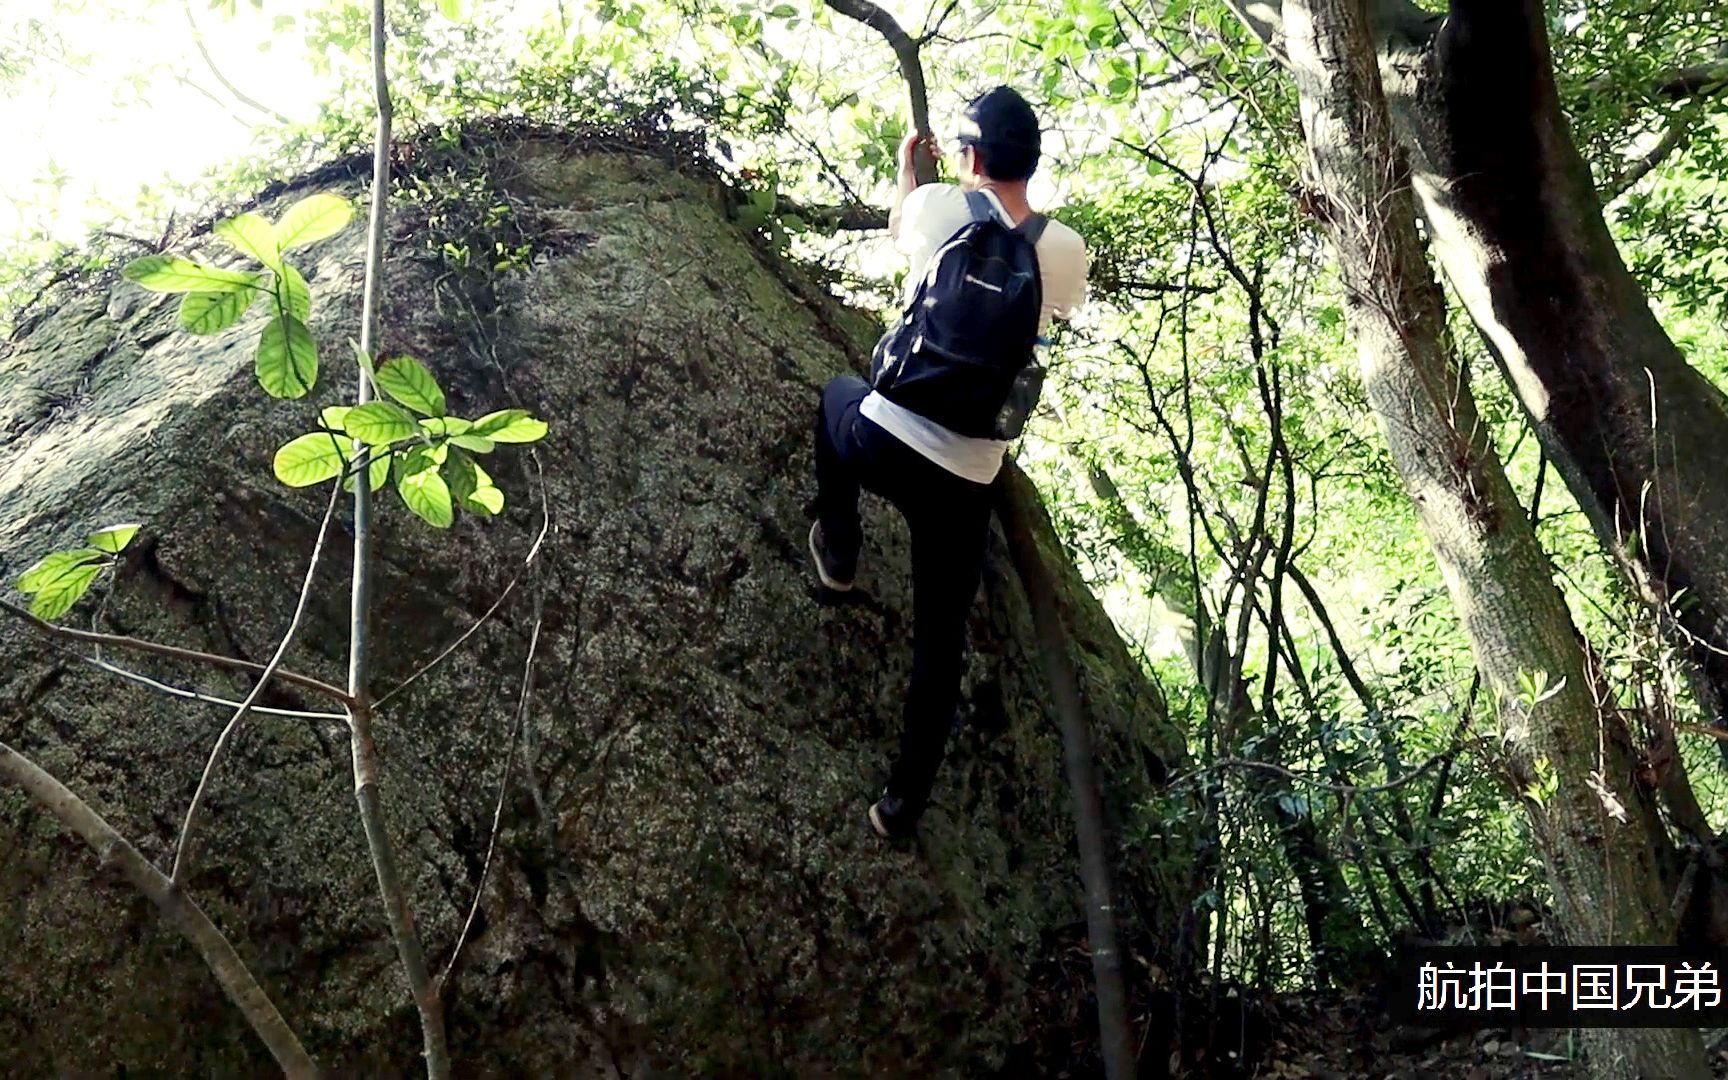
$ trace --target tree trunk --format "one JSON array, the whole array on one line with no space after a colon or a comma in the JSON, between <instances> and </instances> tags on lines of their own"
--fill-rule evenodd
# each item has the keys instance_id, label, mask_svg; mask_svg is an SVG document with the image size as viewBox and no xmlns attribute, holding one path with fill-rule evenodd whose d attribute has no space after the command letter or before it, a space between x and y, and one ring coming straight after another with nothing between
<instances>
[{"instance_id":1,"label":"tree trunk","mask_svg":"<svg viewBox=\"0 0 1728 1080\"><path fill-rule=\"evenodd\" d=\"M1631 783L1633 759L1625 726L1615 711L1597 707L1598 686L1548 562L1500 466L1446 333L1444 299L1428 268L1415 225L1415 204L1394 143L1363 0L1287 0L1283 11L1286 46L1297 81L1313 171L1333 237L1369 400L1382 421L1393 459L1414 501L1485 677L1498 696L1507 777L1522 792L1549 769L1559 785L1540 802L1528 801L1531 826L1572 944L1654 944L1672 941L1673 928L1651 838L1661 832L1652 798ZM1705 1077L1702 1045L1695 1031L1674 1029L1589 1030L1594 1074L1609 1077ZM1520 686L1533 677L1548 688L1542 695L1525 694Z\"/></svg>"},{"instance_id":2,"label":"tree trunk","mask_svg":"<svg viewBox=\"0 0 1728 1080\"><path fill-rule=\"evenodd\" d=\"M1640 595L1663 610L1668 629L1692 658L1699 704L1723 726L1728 726L1728 396L1689 365L1650 310L1646 295L1624 264L1605 223L1596 189L1560 108L1541 0L1454 0L1444 18L1429 14L1405 0L1372 0L1371 19L1395 135L1404 151L1440 263L1522 403L1545 449L1608 550L1619 560ZM1282 62L1288 45L1277 22L1280 0L1224 0Z\"/></svg>"},{"instance_id":3,"label":"tree trunk","mask_svg":"<svg viewBox=\"0 0 1728 1080\"><path fill-rule=\"evenodd\" d=\"M1625 265L1604 221L1597 192L1560 107L1541 0L1454 0L1448 17L1431 38L1414 43L1391 34L1382 57L1395 121L1441 264L1523 404L1536 432L1605 546L1624 564L1642 595L1665 610L1696 664L1701 703L1720 723L1728 723L1728 544L1728 397L1686 361L1652 313L1645 295Z\"/></svg>"}]
</instances>

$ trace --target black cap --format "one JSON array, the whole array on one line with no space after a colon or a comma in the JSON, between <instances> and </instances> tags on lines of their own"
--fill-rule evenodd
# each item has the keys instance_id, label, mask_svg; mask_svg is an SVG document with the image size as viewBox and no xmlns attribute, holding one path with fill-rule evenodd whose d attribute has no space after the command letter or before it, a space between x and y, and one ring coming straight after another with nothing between
<instances>
[{"instance_id":1,"label":"black cap","mask_svg":"<svg viewBox=\"0 0 1728 1080\"><path fill-rule=\"evenodd\" d=\"M996 175L989 165L996 163L1010 167L1005 171L1019 175L998 177L1002 179L1018 179L1030 174L1035 167L1040 151L1040 134L1038 120L1032 108L1019 93L1007 86L999 86L971 100L963 112L956 140L962 145L975 145L982 149L987 171Z\"/></svg>"}]
</instances>

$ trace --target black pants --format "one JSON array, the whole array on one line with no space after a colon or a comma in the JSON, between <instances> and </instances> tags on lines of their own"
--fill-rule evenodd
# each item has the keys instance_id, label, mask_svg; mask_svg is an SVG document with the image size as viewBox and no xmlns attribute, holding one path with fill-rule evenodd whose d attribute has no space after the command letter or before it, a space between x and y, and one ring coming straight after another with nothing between
<instances>
[{"instance_id":1,"label":"black pants","mask_svg":"<svg viewBox=\"0 0 1728 1080\"><path fill-rule=\"evenodd\" d=\"M858 505L861 486L889 500L905 517L911 534L914 614L912 672L906 697L899 753L889 777L888 790L918 812L926 805L953 721L958 700L968 612L980 580L991 507L991 486L969 481L942 468L859 414L859 406L869 389L857 376L840 376L824 387L818 409L815 462L818 485L817 510L827 548L850 562L863 542Z\"/></svg>"}]
</instances>

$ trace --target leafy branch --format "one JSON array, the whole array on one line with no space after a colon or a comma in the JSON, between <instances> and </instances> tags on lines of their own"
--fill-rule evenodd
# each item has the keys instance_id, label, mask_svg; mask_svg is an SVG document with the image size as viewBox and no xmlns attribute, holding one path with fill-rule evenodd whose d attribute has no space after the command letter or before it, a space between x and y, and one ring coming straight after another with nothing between
<instances>
[{"instance_id":1,"label":"leafy branch","mask_svg":"<svg viewBox=\"0 0 1728 1080\"><path fill-rule=\"evenodd\" d=\"M239 703L183 689L71 649L81 661L171 696L231 707L234 711L210 751L176 843L171 875L162 874L84 803L28 759L0 743L0 777L22 788L123 872L193 944L288 1075L317 1076L317 1068L228 941L183 891L206 802L232 737L252 712L346 720L350 730L355 796L390 929L420 1017L427 1071L434 1080L451 1075L441 996L455 963L433 982L384 820L371 704L368 692L372 493L391 479L409 511L437 528L452 526L457 508L487 518L502 512L506 497L477 459L504 445L535 443L547 434L547 424L521 409L504 409L471 420L448 413L445 394L424 364L408 356L373 365L389 183L390 97L384 68L385 26L382 0L374 0L371 16L377 123L354 403L323 408L317 429L288 442L273 455L273 473L287 487L306 487L335 479L287 628L266 665L148 641L55 625L120 558L141 527L132 523L89 533L83 546L49 554L22 575L16 586L31 599L29 610L1 599L0 609L53 641L113 648L256 674L252 688ZM177 321L188 332L209 336L229 330L265 296L269 309L256 337L253 369L266 395L285 400L304 398L316 388L320 359L311 329L312 295L304 276L287 255L343 231L353 216L347 200L320 192L292 204L275 223L253 211L217 222L212 234L257 266L231 269L164 252L137 258L123 268L122 277L152 292L182 295ZM346 690L287 669L283 666L305 620L317 571L342 491L354 493L354 550L349 632L350 660ZM257 703L273 680L313 691L339 704L341 715L267 709ZM526 717L535 651L532 645L515 727ZM514 738L501 780L498 817L513 764ZM477 914L478 892L455 949L459 953ZM531 563L546 532L543 527L528 558Z\"/></svg>"}]
</instances>

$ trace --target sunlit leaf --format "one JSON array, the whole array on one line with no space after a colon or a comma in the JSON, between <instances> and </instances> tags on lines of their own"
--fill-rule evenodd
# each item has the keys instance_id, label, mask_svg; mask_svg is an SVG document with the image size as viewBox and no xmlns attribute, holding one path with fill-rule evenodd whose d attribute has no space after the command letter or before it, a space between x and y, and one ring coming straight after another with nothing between
<instances>
[{"instance_id":1,"label":"sunlit leaf","mask_svg":"<svg viewBox=\"0 0 1728 1080\"><path fill-rule=\"evenodd\" d=\"M109 554L118 554L124 550L141 528L138 524L127 523L108 527L89 534L85 541L93 548Z\"/></svg>"},{"instance_id":2,"label":"sunlit leaf","mask_svg":"<svg viewBox=\"0 0 1728 1080\"><path fill-rule=\"evenodd\" d=\"M82 597L96 577L104 568L104 564L84 564L71 569L52 580L37 591L30 607L31 613L44 620L52 620L64 614Z\"/></svg>"},{"instance_id":3,"label":"sunlit leaf","mask_svg":"<svg viewBox=\"0 0 1728 1080\"><path fill-rule=\"evenodd\" d=\"M378 491L388 480L391 462L389 454L379 454L368 463L368 472L369 490Z\"/></svg>"},{"instance_id":4,"label":"sunlit leaf","mask_svg":"<svg viewBox=\"0 0 1728 1080\"><path fill-rule=\"evenodd\" d=\"M345 465L346 457L340 437L321 432L314 432L298 437L281 447L274 456L273 469L278 480L291 487L305 487L335 478L341 474Z\"/></svg>"},{"instance_id":5,"label":"sunlit leaf","mask_svg":"<svg viewBox=\"0 0 1728 1080\"><path fill-rule=\"evenodd\" d=\"M302 275L290 264L283 263L277 281L279 294L289 313L302 322L309 322L311 307L311 295L309 287Z\"/></svg>"},{"instance_id":6,"label":"sunlit leaf","mask_svg":"<svg viewBox=\"0 0 1728 1080\"><path fill-rule=\"evenodd\" d=\"M548 427L544 422L534 418L525 410L509 409L488 414L476 420L470 433L501 443L531 443L541 439L548 433Z\"/></svg>"},{"instance_id":7,"label":"sunlit leaf","mask_svg":"<svg viewBox=\"0 0 1728 1080\"><path fill-rule=\"evenodd\" d=\"M471 434L453 436L450 440L452 445L477 453L489 453L496 449L496 443L488 438Z\"/></svg>"},{"instance_id":8,"label":"sunlit leaf","mask_svg":"<svg viewBox=\"0 0 1728 1080\"><path fill-rule=\"evenodd\" d=\"M461 435L470 431L473 426L472 422L461 417L443 416L429 418L419 421L419 426L429 435L436 437L444 437Z\"/></svg>"},{"instance_id":9,"label":"sunlit leaf","mask_svg":"<svg viewBox=\"0 0 1728 1080\"><path fill-rule=\"evenodd\" d=\"M256 357L256 374L266 393L278 398L293 399L305 396L316 382L317 368L316 346L309 330L303 322L291 316L285 318L279 315L270 319L261 334Z\"/></svg>"},{"instance_id":10,"label":"sunlit leaf","mask_svg":"<svg viewBox=\"0 0 1728 1080\"><path fill-rule=\"evenodd\" d=\"M216 334L232 326L255 301L260 293L256 289L218 292L190 292L182 300L179 311L179 324L191 333L202 335Z\"/></svg>"},{"instance_id":11,"label":"sunlit leaf","mask_svg":"<svg viewBox=\"0 0 1728 1080\"><path fill-rule=\"evenodd\" d=\"M400 403L425 416L440 417L445 413L445 395L427 368L418 361L409 357L400 357L386 362L377 368L374 380L379 389Z\"/></svg>"},{"instance_id":12,"label":"sunlit leaf","mask_svg":"<svg viewBox=\"0 0 1728 1080\"><path fill-rule=\"evenodd\" d=\"M418 429L412 416L395 404L383 401L372 401L349 410L344 418L343 427L348 434L372 446L384 446L416 436Z\"/></svg>"},{"instance_id":13,"label":"sunlit leaf","mask_svg":"<svg viewBox=\"0 0 1728 1080\"><path fill-rule=\"evenodd\" d=\"M335 234L345 228L352 216L351 206L346 199L324 193L316 193L300 200L288 209L274 227L274 237L280 251L285 253L311 244Z\"/></svg>"},{"instance_id":14,"label":"sunlit leaf","mask_svg":"<svg viewBox=\"0 0 1728 1080\"><path fill-rule=\"evenodd\" d=\"M20 592L33 593L38 591L77 567L104 558L104 552L93 547L52 553L35 564L18 579L17 587Z\"/></svg>"},{"instance_id":15,"label":"sunlit leaf","mask_svg":"<svg viewBox=\"0 0 1728 1080\"><path fill-rule=\"evenodd\" d=\"M495 516L504 507L504 495L481 466L465 453L457 451L451 454L442 468L442 473L456 502L468 511L485 516Z\"/></svg>"},{"instance_id":16,"label":"sunlit leaf","mask_svg":"<svg viewBox=\"0 0 1728 1080\"><path fill-rule=\"evenodd\" d=\"M448 528L455 518L450 490L438 469L428 467L398 477L397 489L404 502L412 512L435 527Z\"/></svg>"},{"instance_id":17,"label":"sunlit leaf","mask_svg":"<svg viewBox=\"0 0 1728 1080\"><path fill-rule=\"evenodd\" d=\"M217 222L212 229L213 233L241 253L249 255L274 271L281 265L281 256L274 228L267 220L257 213L248 212Z\"/></svg>"},{"instance_id":18,"label":"sunlit leaf","mask_svg":"<svg viewBox=\"0 0 1728 1080\"><path fill-rule=\"evenodd\" d=\"M501 489L494 486L479 487L471 496L462 501L462 506L471 512L487 516L494 516L502 512L505 504L505 496Z\"/></svg>"},{"instance_id":19,"label":"sunlit leaf","mask_svg":"<svg viewBox=\"0 0 1728 1080\"><path fill-rule=\"evenodd\" d=\"M150 255L132 261L123 268L122 276L148 290L160 292L226 292L257 288L261 279L258 272L228 270L207 266L178 256Z\"/></svg>"}]
</instances>

